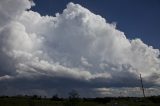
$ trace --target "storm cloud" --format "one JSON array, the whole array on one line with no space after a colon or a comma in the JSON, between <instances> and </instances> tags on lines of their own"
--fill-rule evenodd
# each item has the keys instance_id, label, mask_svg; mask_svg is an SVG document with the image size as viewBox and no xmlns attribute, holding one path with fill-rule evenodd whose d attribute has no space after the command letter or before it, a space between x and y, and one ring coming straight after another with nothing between
<instances>
[{"instance_id":1,"label":"storm cloud","mask_svg":"<svg viewBox=\"0 0 160 106\"><path fill-rule=\"evenodd\" d=\"M125 91L125 95L129 95L136 90L140 86L139 79L139 74L142 74L144 81L144 85L149 89L159 89L160 83L160 54L159 49L155 49L151 46L146 45L142 40L138 38L129 40L123 32L117 29L115 24L110 23L105 19L99 15L97 15L78 4L68 3L66 9L64 9L62 13L56 13L55 16L42 16L38 13L29 9L36 4L27 0L1 0L0 3L0 74L0 86L1 94L11 95L20 94L18 93L25 94L32 93L44 95L48 95L52 93L57 93L61 92L62 96L66 95L65 93L72 89L76 89L80 91L82 95L87 96L104 96L104 94L112 96L117 95L117 89L123 89L119 92Z\"/></svg>"}]
</instances>

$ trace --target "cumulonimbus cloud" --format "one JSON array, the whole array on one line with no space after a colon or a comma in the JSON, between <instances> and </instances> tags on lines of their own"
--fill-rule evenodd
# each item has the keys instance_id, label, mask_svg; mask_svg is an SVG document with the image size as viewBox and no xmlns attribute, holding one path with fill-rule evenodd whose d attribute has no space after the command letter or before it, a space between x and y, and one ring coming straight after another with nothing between
<instances>
[{"instance_id":1,"label":"cumulonimbus cloud","mask_svg":"<svg viewBox=\"0 0 160 106\"><path fill-rule=\"evenodd\" d=\"M63 10L63 13L57 13L56 16L42 16L38 13L27 9L30 9L33 4L27 0L0 0L0 64L1 68L0 75L0 81L3 82L10 80L15 81L16 84L17 79L34 79L43 80L40 78L45 78L49 77L48 80L53 80L57 78L63 78L81 81L88 84L91 88L106 87L106 86L113 87L138 87L137 81L140 73L143 75L144 81L148 87L155 86L159 86L160 76L160 67L159 50L145 44L140 39L136 39L130 40L126 38L125 34L121 31L117 29L115 24L108 23L105 19L100 16L93 13L87 9L83 7L78 4L70 3L68 4L66 9ZM81 84L81 87L86 86L86 85ZM129 82L125 82L126 79Z\"/></svg>"}]
</instances>

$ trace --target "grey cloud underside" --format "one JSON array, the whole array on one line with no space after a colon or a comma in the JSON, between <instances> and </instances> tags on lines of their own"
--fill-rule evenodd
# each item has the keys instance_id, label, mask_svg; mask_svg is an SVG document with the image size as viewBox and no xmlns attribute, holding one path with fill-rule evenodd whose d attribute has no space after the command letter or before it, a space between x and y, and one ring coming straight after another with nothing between
<instances>
[{"instance_id":1,"label":"grey cloud underside","mask_svg":"<svg viewBox=\"0 0 160 106\"><path fill-rule=\"evenodd\" d=\"M1 86L0 87L1 91L0 95L12 95L25 94L32 95L36 94L44 96L46 96L46 95L51 97L53 94L57 94L60 96L67 97L69 92L73 89L75 89L80 93L81 97L87 97L106 96L142 96L142 93L140 88L139 87L135 87L135 85L128 87L128 85L117 85L121 83L117 83L114 87L113 83L112 86L108 85L106 87L106 83L101 81L99 83L98 81L92 82L86 82L77 80L62 78L48 78L42 77L39 79L29 79L21 78L13 80L9 80L4 82L1 82ZM154 88L148 87L150 88L145 88L145 92L147 96L152 95L156 95L160 94L159 89L159 87ZM141 85L140 84L137 80L137 82L134 81L135 84L139 83L138 84L137 86ZM147 85L146 82L145 85Z\"/></svg>"},{"instance_id":2,"label":"grey cloud underside","mask_svg":"<svg viewBox=\"0 0 160 106\"><path fill-rule=\"evenodd\" d=\"M106 89L110 87L118 88L121 87L128 89L133 87L133 92L139 85L139 74L142 74L144 80L145 88L160 87L160 67L159 50L145 44L139 39L128 40L123 32L116 29L116 25L108 23L105 19L98 15L96 15L78 4L69 3L62 13L57 13L56 16L42 16L38 13L30 10L26 12L26 9L30 9L33 4L26 0L1 0L0 3L0 67L0 83L1 81L0 89L9 94L19 92L23 92L24 88L26 92L31 90L34 92L45 94L50 91L55 92L59 89L67 88L63 92L73 88L80 89L81 93L84 94L83 89L92 90L96 95L104 93L102 88Z\"/></svg>"}]
</instances>

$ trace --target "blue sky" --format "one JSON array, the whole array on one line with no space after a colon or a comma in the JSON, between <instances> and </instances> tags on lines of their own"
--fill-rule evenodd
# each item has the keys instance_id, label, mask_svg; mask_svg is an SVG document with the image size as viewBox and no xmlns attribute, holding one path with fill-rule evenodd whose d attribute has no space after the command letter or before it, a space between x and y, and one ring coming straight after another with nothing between
<instances>
[{"instance_id":1,"label":"blue sky","mask_svg":"<svg viewBox=\"0 0 160 106\"><path fill-rule=\"evenodd\" d=\"M117 27L120 31L121 29L129 39L136 38L141 38L143 42L149 45L151 45L155 48L160 48L160 43L159 45L160 37L160 1L158 0L99 0L51 0L35 0L36 6L31 9L38 12L42 15L55 15L56 12L62 13L63 9L65 9L67 4L70 2L81 4L82 6L87 8L94 13L100 15L110 22L115 22L117 23Z\"/></svg>"}]
</instances>

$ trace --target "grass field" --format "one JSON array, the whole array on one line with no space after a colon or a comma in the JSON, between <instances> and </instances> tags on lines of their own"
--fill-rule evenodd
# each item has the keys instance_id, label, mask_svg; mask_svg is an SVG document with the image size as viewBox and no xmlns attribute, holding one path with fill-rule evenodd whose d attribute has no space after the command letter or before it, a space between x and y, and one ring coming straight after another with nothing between
<instances>
[{"instance_id":1,"label":"grass field","mask_svg":"<svg viewBox=\"0 0 160 106\"><path fill-rule=\"evenodd\" d=\"M110 97L104 98L82 98L84 99L77 98L71 99L49 98L43 98L24 96L20 96L22 97L0 97L0 106L160 106L160 96L154 97L142 98L124 97L126 98L108 98Z\"/></svg>"}]
</instances>

